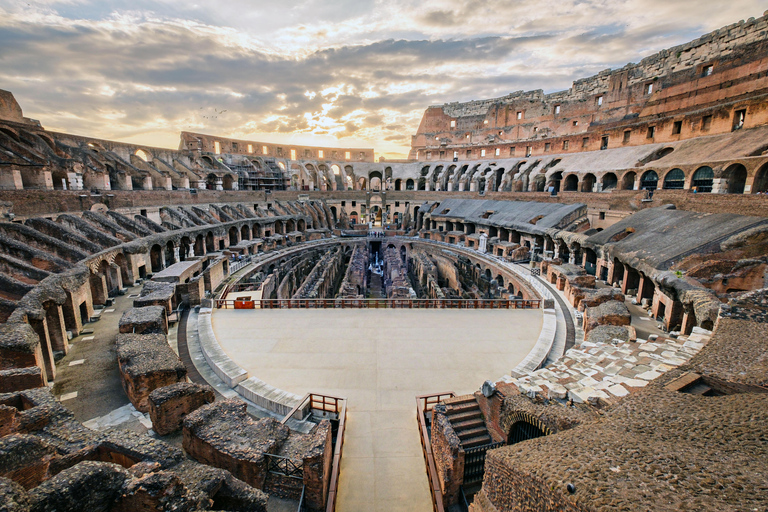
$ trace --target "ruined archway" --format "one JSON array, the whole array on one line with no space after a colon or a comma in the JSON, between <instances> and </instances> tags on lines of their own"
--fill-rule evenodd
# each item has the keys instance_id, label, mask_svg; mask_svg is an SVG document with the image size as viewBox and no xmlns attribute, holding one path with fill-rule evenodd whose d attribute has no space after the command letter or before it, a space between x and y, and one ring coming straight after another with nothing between
<instances>
[{"instance_id":1,"label":"ruined archway","mask_svg":"<svg viewBox=\"0 0 768 512\"><path fill-rule=\"evenodd\" d=\"M743 194L746 185L747 173L747 168L743 165L738 163L730 166L726 169L725 174L727 181L728 193L733 194Z\"/></svg>"}]
</instances>

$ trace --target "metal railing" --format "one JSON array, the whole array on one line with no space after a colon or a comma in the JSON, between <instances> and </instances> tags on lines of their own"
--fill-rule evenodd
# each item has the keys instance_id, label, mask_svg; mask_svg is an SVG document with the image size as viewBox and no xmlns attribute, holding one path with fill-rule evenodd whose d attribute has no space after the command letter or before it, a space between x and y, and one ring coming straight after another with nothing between
<instances>
[{"instance_id":1,"label":"metal railing","mask_svg":"<svg viewBox=\"0 0 768 512\"><path fill-rule=\"evenodd\" d=\"M431 419L428 418L434 406L441 401L447 398L456 397L455 393L451 391L435 394L416 396L417 412L417 420L419 427L422 450L426 465L428 479L434 512L444 512L445 510L442 498L440 483L438 477L431 445Z\"/></svg>"},{"instance_id":2,"label":"metal railing","mask_svg":"<svg viewBox=\"0 0 768 512\"><path fill-rule=\"evenodd\" d=\"M485 445L465 449L465 456L463 480L463 485L473 484L482 481L484 476L484 470L486 454L488 450L504 446L506 443L502 441L490 443Z\"/></svg>"},{"instance_id":3,"label":"metal railing","mask_svg":"<svg viewBox=\"0 0 768 512\"><path fill-rule=\"evenodd\" d=\"M541 299L251 299L247 296L240 299L215 299L214 303L216 308L232 309L328 309L332 308L345 309L539 309L541 305Z\"/></svg>"},{"instance_id":4,"label":"metal railing","mask_svg":"<svg viewBox=\"0 0 768 512\"><path fill-rule=\"evenodd\" d=\"M300 480L303 480L303 461L298 463L287 457L274 454L264 453L267 463L267 471L274 474Z\"/></svg>"},{"instance_id":5,"label":"metal railing","mask_svg":"<svg viewBox=\"0 0 768 512\"><path fill-rule=\"evenodd\" d=\"M346 398L311 393L307 393L300 401L280 422L284 424L292 418L299 411L308 408L310 412L319 411L323 417L327 415L336 415L334 419L338 421L336 432L331 470L331 475L326 504L325 512L334 512L336 503L338 488L340 467L343 449L346 420L347 402ZM303 502L303 491L300 508Z\"/></svg>"}]
</instances>

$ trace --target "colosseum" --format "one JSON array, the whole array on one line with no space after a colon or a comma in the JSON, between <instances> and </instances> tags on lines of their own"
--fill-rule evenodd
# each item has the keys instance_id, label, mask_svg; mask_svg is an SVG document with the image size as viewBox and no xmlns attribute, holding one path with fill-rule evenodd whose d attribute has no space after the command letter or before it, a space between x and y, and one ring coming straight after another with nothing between
<instances>
[{"instance_id":1,"label":"colosseum","mask_svg":"<svg viewBox=\"0 0 768 512\"><path fill-rule=\"evenodd\" d=\"M565 92L519 91L494 99L428 106L412 139L408 160L375 160L373 148L292 145L181 131L178 150L50 131L26 116L10 91L0 93L0 511L395 511L768 511L768 16L738 22L622 67L577 80Z\"/></svg>"}]
</instances>

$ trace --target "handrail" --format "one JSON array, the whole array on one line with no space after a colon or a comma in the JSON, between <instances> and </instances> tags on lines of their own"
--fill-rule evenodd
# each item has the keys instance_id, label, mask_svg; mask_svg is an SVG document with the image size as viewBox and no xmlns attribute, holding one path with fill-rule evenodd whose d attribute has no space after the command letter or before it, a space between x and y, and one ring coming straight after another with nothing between
<instances>
[{"instance_id":1,"label":"handrail","mask_svg":"<svg viewBox=\"0 0 768 512\"><path fill-rule=\"evenodd\" d=\"M334 512L337 496L341 458L342 458L346 420L347 402L346 398L331 395L327 395L312 393L307 393L281 421L284 424L295 415L296 412L309 405L311 410L318 410L331 413L336 414L339 422L336 434L336 440L332 462L331 471L331 476L326 503L326 512Z\"/></svg>"},{"instance_id":2,"label":"handrail","mask_svg":"<svg viewBox=\"0 0 768 512\"><path fill-rule=\"evenodd\" d=\"M434 512L445 512L444 504L442 500L441 489L438 477L430 440L430 432L428 429L426 419L426 413L432 410L435 405L445 398L448 398L456 396L454 392L445 392L437 394L421 395L416 397L417 411L417 421L419 425L420 435L423 453L427 467L428 478L433 506Z\"/></svg>"},{"instance_id":3,"label":"handrail","mask_svg":"<svg viewBox=\"0 0 768 512\"><path fill-rule=\"evenodd\" d=\"M340 467L343 450L345 426L346 424L346 411L347 409L346 400L343 400L339 415L339 423L336 440L337 439L333 457L331 477L326 505L326 512L335 512L335 508L337 496L338 486Z\"/></svg>"},{"instance_id":4,"label":"handrail","mask_svg":"<svg viewBox=\"0 0 768 512\"><path fill-rule=\"evenodd\" d=\"M240 299L214 299L215 308L254 309L370 309L378 308L385 309L541 309L542 299L413 299L407 298L369 299L252 299L247 296Z\"/></svg>"}]
</instances>

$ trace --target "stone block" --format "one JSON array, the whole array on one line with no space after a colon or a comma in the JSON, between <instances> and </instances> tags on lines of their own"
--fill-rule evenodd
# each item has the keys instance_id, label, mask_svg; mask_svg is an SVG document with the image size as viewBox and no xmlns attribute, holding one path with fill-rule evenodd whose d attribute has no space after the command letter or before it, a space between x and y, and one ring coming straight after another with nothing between
<instances>
[{"instance_id":1,"label":"stone block","mask_svg":"<svg viewBox=\"0 0 768 512\"><path fill-rule=\"evenodd\" d=\"M154 431L159 435L165 435L180 429L184 418L190 413L203 405L214 402L215 397L214 390L209 386L186 382L181 382L155 389L149 395L149 411Z\"/></svg>"}]
</instances>

